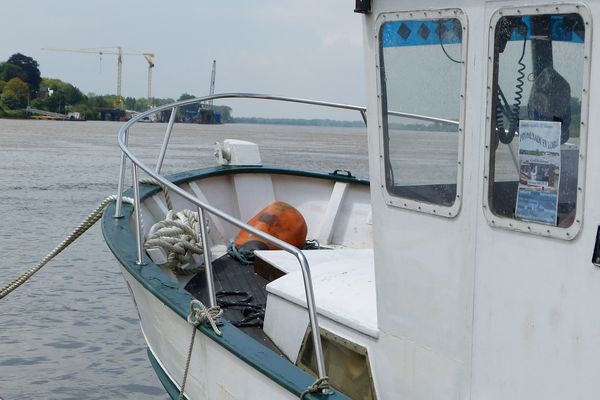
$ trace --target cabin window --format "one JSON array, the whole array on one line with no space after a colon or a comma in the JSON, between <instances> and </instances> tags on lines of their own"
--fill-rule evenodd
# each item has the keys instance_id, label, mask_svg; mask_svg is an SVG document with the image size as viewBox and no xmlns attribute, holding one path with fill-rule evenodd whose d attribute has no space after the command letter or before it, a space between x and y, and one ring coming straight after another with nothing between
<instances>
[{"instance_id":1,"label":"cabin window","mask_svg":"<svg viewBox=\"0 0 600 400\"><path fill-rule=\"evenodd\" d=\"M466 38L466 19L460 9L421 12L384 14L379 18L380 24L378 37L379 49L380 106L382 111L382 177L385 182L385 197L388 204L449 217L455 216L459 209L462 175L462 117L464 106L464 90L466 47L463 43Z\"/></svg>"},{"instance_id":2,"label":"cabin window","mask_svg":"<svg viewBox=\"0 0 600 400\"><path fill-rule=\"evenodd\" d=\"M488 99L488 137L486 143L485 202L489 224L528 232L571 238L578 232L581 221L583 161L584 157L589 59L589 18L584 6L530 7L499 10L493 17L490 27L490 45Z\"/></svg>"}]
</instances>

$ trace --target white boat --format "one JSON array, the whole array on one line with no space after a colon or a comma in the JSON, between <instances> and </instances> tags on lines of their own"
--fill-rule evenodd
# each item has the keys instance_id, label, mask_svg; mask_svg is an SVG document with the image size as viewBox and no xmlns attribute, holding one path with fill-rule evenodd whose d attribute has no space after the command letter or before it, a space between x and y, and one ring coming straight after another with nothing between
<instances>
[{"instance_id":1,"label":"white boat","mask_svg":"<svg viewBox=\"0 0 600 400\"><path fill-rule=\"evenodd\" d=\"M358 1L355 8L363 17L367 97L367 107L252 94L220 94L159 107L133 118L118 132L122 158L119 194L123 193L125 167L133 166L132 205L119 199L103 214L103 233L120 266L135 303L153 367L171 397L195 399L284 399L288 398L373 399L587 399L600 397L600 317L592 305L600 303L600 206L598 202L600 159L592 150L600 146L599 117L588 111L600 95L591 72L593 60L599 58L591 43L600 43L592 23L600 18L600 1L573 3L531 1ZM354 110L362 114L368 127L370 183L342 173L320 174L261 165L259 147L235 138L219 145L215 165L166 177L160 173L174 123L171 119L155 166L144 164L127 145L131 125L152 114L204 101L230 98L293 102ZM203 256L175 265L176 273L164 264L162 249L144 245L152 226L179 211L182 221L193 217L183 209L198 213L200 222L190 240L203 249ZM275 200L287 202L303 215L308 228L309 249L298 248L245 223ZM253 267L238 261L225 249L242 229L280 249L255 251ZM546 168L544 189L528 179L527 166L541 157ZM222 307L224 314L197 324L203 310L198 301L209 307ZM160 184L139 183L140 169ZM184 277L179 272L199 266L201 271ZM218 293L237 290L246 293L235 295Z\"/></svg>"}]
</instances>

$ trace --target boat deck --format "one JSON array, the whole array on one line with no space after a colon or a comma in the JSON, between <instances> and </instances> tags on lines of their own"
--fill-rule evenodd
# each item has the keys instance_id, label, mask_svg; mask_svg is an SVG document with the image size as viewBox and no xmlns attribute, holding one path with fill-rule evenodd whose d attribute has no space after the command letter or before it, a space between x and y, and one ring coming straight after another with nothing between
<instances>
[{"instance_id":1,"label":"boat deck","mask_svg":"<svg viewBox=\"0 0 600 400\"><path fill-rule=\"evenodd\" d=\"M236 325L246 334L282 356L284 355L263 331L262 325L267 298L266 286L268 281L256 273L253 265L245 265L226 254L213 262L213 271L217 301L223 309L223 318ZM199 273L186 285L185 289L204 304L209 304L205 273ZM244 326L238 323L246 320L250 326Z\"/></svg>"}]
</instances>

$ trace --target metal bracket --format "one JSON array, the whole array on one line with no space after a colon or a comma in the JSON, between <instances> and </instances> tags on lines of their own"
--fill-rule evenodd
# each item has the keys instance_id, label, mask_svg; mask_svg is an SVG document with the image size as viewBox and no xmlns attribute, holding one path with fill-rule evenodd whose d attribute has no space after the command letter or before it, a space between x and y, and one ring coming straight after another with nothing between
<instances>
[{"instance_id":1,"label":"metal bracket","mask_svg":"<svg viewBox=\"0 0 600 400\"><path fill-rule=\"evenodd\" d=\"M337 169L328 175L335 176L341 176L354 179L356 178L354 175L353 176L349 170L341 169Z\"/></svg>"}]
</instances>

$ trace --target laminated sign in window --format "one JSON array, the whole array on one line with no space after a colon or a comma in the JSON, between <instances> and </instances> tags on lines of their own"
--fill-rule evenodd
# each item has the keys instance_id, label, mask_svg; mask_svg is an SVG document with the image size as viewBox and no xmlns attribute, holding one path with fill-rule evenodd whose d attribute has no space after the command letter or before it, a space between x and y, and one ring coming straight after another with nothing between
<instances>
[{"instance_id":1,"label":"laminated sign in window","mask_svg":"<svg viewBox=\"0 0 600 400\"><path fill-rule=\"evenodd\" d=\"M516 215L519 219L555 225L557 220L560 175L561 165L561 122L556 122L521 120L519 124L519 179L517 199Z\"/></svg>"}]
</instances>

